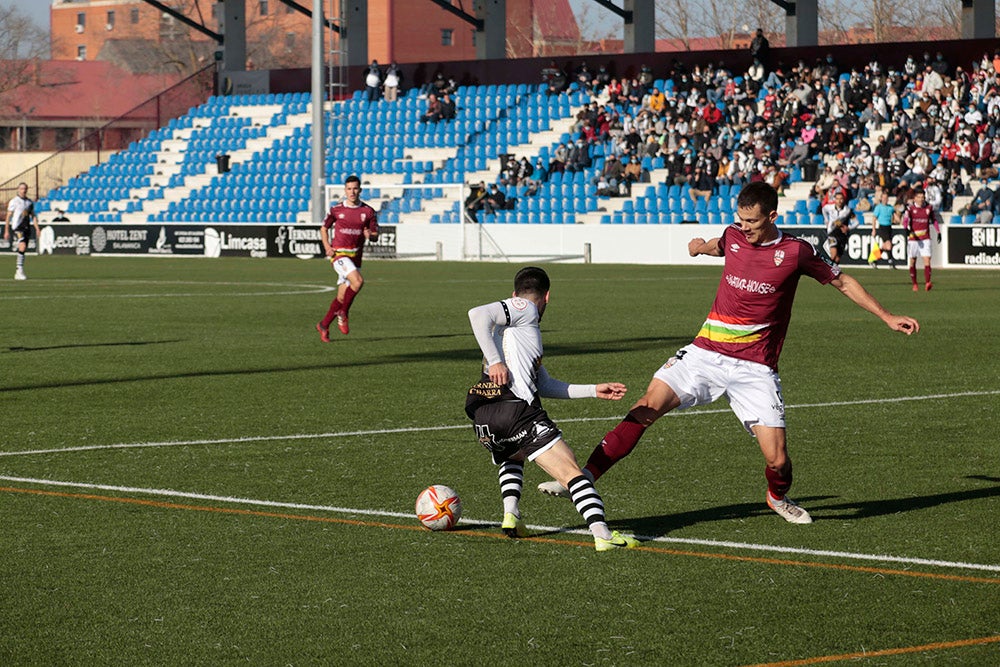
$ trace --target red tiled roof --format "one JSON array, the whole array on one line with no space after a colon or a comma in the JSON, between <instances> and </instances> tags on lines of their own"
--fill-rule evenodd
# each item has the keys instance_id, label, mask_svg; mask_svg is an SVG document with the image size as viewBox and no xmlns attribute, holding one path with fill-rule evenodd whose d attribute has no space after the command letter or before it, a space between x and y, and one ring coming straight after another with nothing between
<instances>
[{"instance_id":1,"label":"red tiled roof","mask_svg":"<svg viewBox=\"0 0 1000 667\"><path fill-rule=\"evenodd\" d=\"M0 118L22 118L22 113L27 113L28 118L42 120L63 120L83 118L113 119L122 115L179 81L181 76L174 74L138 75L129 73L108 62L98 61L71 61L42 60L28 65L32 81L0 95ZM0 60L0 67L9 66Z\"/></svg>"}]
</instances>

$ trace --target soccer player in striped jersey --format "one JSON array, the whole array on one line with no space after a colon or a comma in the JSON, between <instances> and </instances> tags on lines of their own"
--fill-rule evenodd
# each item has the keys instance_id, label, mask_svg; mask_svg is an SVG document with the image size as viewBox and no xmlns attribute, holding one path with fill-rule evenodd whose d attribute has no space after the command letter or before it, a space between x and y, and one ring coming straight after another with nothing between
<instances>
[{"instance_id":1,"label":"soccer player in striped jersey","mask_svg":"<svg viewBox=\"0 0 1000 667\"><path fill-rule=\"evenodd\" d=\"M8 213L4 225L4 240L11 240L11 247L17 251L15 280L26 280L27 276L24 271L25 255L33 230L36 237L39 236L38 218L34 211L34 201L27 197L28 185L22 182L18 184L16 196L11 199L8 205Z\"/></svg>"},{"instance_id":2,"label":"soccer player in striped jersey","mask_svg":"<svg viewBox=\"0 0 1000 667\"><path fill-rule=\"evenodd\" d=\"M526 266L515 275L513 297L473 308L468 312L472 328L484 358L481 380L467 392L466 413L473 421L478 440L492 455L493 461L498 467L504 514L502 529L509 537L525 537L526 531L520 515L519 502L523 485L524 460L534 461L568 490L568 494L593 534L597 552L637 546L637 539L611 530L606 522L603 502L592 481L583 475L572 451L562 438L561 432L542 408L540 397L621 399L627 390L623 384L613 382L587 385L571 384L552 378L542 364L543 350L539 323L548 303L550 282L545 270Z\"/></svg>"},{"instance_id":3,"label":"soccer player in striped jersey","mask_svg":"<svg viewBox=\"0 0 1000 667\"><path fill-rule=\"evenodd\" d=\"M787 453L784 408L777 362L786 335L798 280L803 275L833 286L854 303L881 319L891 330L911 335L920 329L916 319L892 314L858 283L803 240L782 233L776 226L777 193L768 183L753 182L742 188L737 201L737 222L726 228L720 237L708 240L693 238L688 247L690 256L707 255L726 258L712 309L693 342L677 352L654 375L646 391L620 423L604 437L587 462L583 472L595 480L632 451L647 428L669 411L707 404L725 395L744 428L756 438L765 459L766 505L791 523L811 523L810 515L786 496L792 482L792 463ZM538 489L551 495L565 495L564 487L553 481L540 484Z\"/></svg>"},{"instance_id":4,"label":"soccer player in striped jersey","mask_svg":"<svg viewBox=\"0 0 1000 667\"><path fill-rule=\"evenodd\" d=\"M365 283L360 271L365 241L376 241L379 232L376 211L360 199L361 185L359 176L351 175L345 181L345 200L331 208L322 225L320 233L325 252L338 276L338 292L325 317L315 326L323 342L330 342L329 327L336 317L339 330L346 336L349 332L348 313L355 297Z\"/></svg>"}]
</instances>

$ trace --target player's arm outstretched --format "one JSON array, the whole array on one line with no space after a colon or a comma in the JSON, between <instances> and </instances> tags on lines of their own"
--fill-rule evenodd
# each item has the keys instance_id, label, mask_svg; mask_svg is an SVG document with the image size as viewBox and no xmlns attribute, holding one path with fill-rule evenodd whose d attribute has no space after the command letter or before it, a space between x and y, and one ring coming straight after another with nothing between
<instances>
[{"instance_id":1,"label":"player's arm outstretched","mask_svg":"<svg viewBox=\"0 0 1000 667\"><path fill-rule=\"evenodd\" d=\"M600 398L606 400L621 400L624 396L627 389L624 384L616 382L609 382L594 384L572 384L553 378L544 366L540 366L538 370L538 392L541 397L548 398L574 399L579 398Z\"/></svg>"},{"instance_id":2,"label":"player's arm outstretched","mask_svg":"<svg viewBox=\"0 0 1000 667\"><path fill-rule=\"evenodd\" d=\"M506 315L499 301L469 309L468 315L475 337L486 361L488 375L491 381L500 386L506 386L509 381L509 371L495 342L492 333L495 326L506 322Z\"/></svg>"},{"instance_id":3,"label":"player's arm outstretched","mask_svg":"<svg viewBox=\"0 0 1000 667\"><path fill-rule=\"evenodd\" d=\"M702 255L707 255L719 257L723 255L720 245L720 238L714 238L707 241L700 237L697 237L690 240L688 245L688 249L690 256L695 257Z\"/></svg>"},{"instance_id":4,"label":"player's arm outstretched","mask_svg":"<svg viewBox=\"0 0 1000 667\"><path fill-rule=\"evenodd\" d=\"M919 332L919 323L914 318L891 313L881 305L875 297L871 294L855 279L848 275L842 273L829 283L835 287L843 294L859 306L880 318L890 329L910 335Z\"/></svg>"}]
</instances>

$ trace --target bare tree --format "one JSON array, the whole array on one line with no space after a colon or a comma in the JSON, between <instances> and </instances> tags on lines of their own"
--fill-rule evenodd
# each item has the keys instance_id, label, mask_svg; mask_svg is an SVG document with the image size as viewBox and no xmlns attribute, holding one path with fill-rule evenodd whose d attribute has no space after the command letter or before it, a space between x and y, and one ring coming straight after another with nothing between
<instances>
[{"instance_id":1,"label":"bare tree","mask_svg":"<svg viewBox=\"0 0 1000 667\"><path fill-rule=\"evenodd\" d=\"M694 18L695 3L682 0L670 0L665 2L661 0L656 3L656 35L679 42L685 50L691 50L691 38L696 36L696 22Z\"/></svg>"},{"instance_id":2,"label":"bare tree","mask_svg":"<svg viewBox=\"0 0 1000 667\"><path fill-rule=\"evenodd\" d=\"M734 48L741 38L761 27L767 35L783 34L784 30L781 10L769 0L747 0L737 3L727 0L660 0L657 4L657 31L660 36L680 42L685 49L690 49L692 37L715 37L718 41L718 47L724 49Z\"/></svg>"},{"instance_id":3,"label":"bare tree","mask_svg":"<svg viewBox=\"0 0 1000 667\"><path fill-rule=\"evenodd\" d=\"M0 61L4 62L0 70L0 93L8 92L32 80L38 60L48 57L48 34L32 22L30 18L12 6L0 6Z\"/></svg>"},{"instance_id":4,"label":"bare tree","mask_svg":"<svg viewBox=\"0 0 1000 667\"><path fill-rule=\"evenodd\" d=\"M932 26L940 29L940 33L935 35L935 39L960 39L962 34L962 3L951 0L909 0L907 8L907 14L901 18L901 23L905 25L920 26ZM926 39L926 35L919 34L911 39Z\"/></svg>"},{"instance_id":5,"label":"bare tree","mask_svg":"<svg viewBox=\"0 0 1000 667\"><path fill-rule=\"evenodd\" d=\"M585 4L576 15L581 37L581 53L588 51L601 51L600 45L609 41L617 41L622 39L622 28L617 19L609 24L603 20L608 11L593 4Z\"/></svg>"},{"instance_id":6,"label":"bare tree","mask_svg":"<svg viewBox=\"0 0 1000 667\"><path fill-rule=\"evenodd\" d=\"M956 0L821 0L818 5L818 23L820 44L875 43L961 38L962 4ZM690 49L695 37L713 37L719 40L719 48L736 48L738 37L762 28L773 44L773 36L783 34L785 30L785 13L771 0L656 0L657 36L679 42L684 49ZM1000 14L996 23L1000 30Z\"/></svg>"},{"instance_id":7,"label":"bare tree","mask_svg":"<svg viewBox=\"0 0 1000 667\"><path fill-rule=\"evenodd\" d=\"M961 34L961 4L953 0L873 0L864 3L850 0L826 0L819 5L819 21L820 41L827 44L868 42L875 43L906 41L923 41L929 39L959 39Z\"/></svg>"}]
</instances>

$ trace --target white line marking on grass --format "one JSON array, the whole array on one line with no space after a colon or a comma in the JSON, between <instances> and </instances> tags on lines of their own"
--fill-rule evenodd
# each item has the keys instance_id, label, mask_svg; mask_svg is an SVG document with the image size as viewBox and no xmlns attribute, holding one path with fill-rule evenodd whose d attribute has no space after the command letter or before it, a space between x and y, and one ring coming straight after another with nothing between
<instances>
[{"instance_id":1,"label":"white line marking on grass","mask_svg":"<svg viewBox=\"0 0 1000 667\"><path fill-rule=\"evenodd\" d=\"M469 429L472 425L467 424L354 431L264 436L252 436L231 438L126 443L95 445L86 445L58 448L0 452L0 457L6 457L102 450L200 445L233 444L288 440L302 440L359 436ZM986 390L930 395L817 403L786 406L786 410L795 409L837 407L855 405L902 402L1000 395L1000 390ZM671 412L666 416L675 417L730 413L729 408L719 409L697 409ZM621 420L621 415L606 417L591 417L558 419L559 423L567 423Z\"/></svg>"},{"instance_id":2,"label":"white line marking on grass","mask_svg":"<svg viewBox=\"0 0 1000 667\"><path fill-rule=\"evenodd\" d=\"M239 286L243 287L260 286L289 288L283 291L241 292L200 292L196 293L180 292L176 293L168 292L148 294L144 293L128 294L91 293L59 294L0 295L0 300L25 300L59 298L74 299L149 298L230 297L287 296L291 295L314 294L335 291L335 286L311 284L297 284L262 282L184 281L167 281L114 280L110 281L86 281L90 287L105 283L117 285L176 285ZM40 281L43 285L66 281L52 280L54 281ZM79 280L73 284L79 286Z\"/></svg>"},{"instance_id":3,"label":"white line marking on grass","mask_svg":"<svg viewBox=\"0 0 1000 667\"><path fill-rule=\"evenodd\" d=\"M471 429L471 423L460 425L401 428L374 430L267 436L253 436L233 438L133 443L82 446L14 452L0 452L0 457L99 450L181 446L196 445L235 444L287 440L300 440L386 434L467 429ZM566 421L580 421L578 420L562 420Z\"/></svg>"},{"instance_id":4,"label":"white line marking on grass","mask_svg":"<svg viewBox=\"0 0 1000 667\"><path fill-rule=\"evenodd\" d=\"M6 476L0 476L0 480L8 482L34 484L45 486L148 495L273 508L319 511L341 514L408 519L414 519L414 515L409 513L273 501L196 493L165 489L156 489ZM886 563L930 566L944 568L1000 572L1000 565L996 565L837 551L809 549L740 542L668 537L638 536L641 540L659 543L695 545L731 549L825 557ZM590 536L589 530L537 525L529 525L532 531ZM474 525L499 526L497 522L462 519L459 525Z\"/></svg>"}]
</instances>

